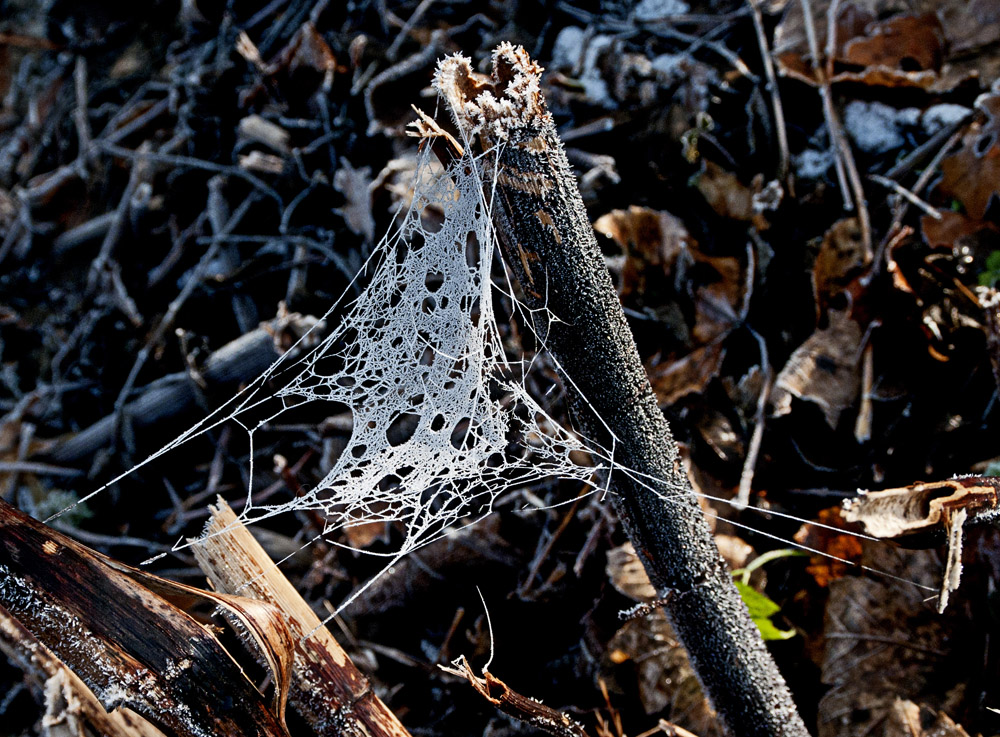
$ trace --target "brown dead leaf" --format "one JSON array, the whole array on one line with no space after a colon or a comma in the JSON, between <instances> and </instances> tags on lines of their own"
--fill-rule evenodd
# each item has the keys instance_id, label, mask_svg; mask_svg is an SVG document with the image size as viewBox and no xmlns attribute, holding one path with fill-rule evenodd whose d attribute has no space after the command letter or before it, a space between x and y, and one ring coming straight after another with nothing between
<instances>
[{"instance_id":1,"label":"brown dead leaf","mask_svg":"<svg viewBox=\"0 0 1000 737\"><path fill-rule=\"evenodd\" d=\"M945 195L956 198L962 203L969 217L982 221L993 197L1000 196L1000 90L980 97L975 105L985 116L985 121L972 125L963 140L963 147L956 153L944 159L941 165L943 175L937 189Z\"/></svg>"},{"instance_id":2,"label":"brown dead leaf","mask_svg":"<svg viewBox=\"0 0 1000 737\"><path fill-rule=\"evenodd\" d=\"M969 737L966 731L943 712L919 705L913 701L896 698L887 717L883 734L884 737Z\"/></svg>"},{"instance_id":3,"label":"brown dead leaf","mask_svg":"<svg viewBox=\"0 0 1000 737\"><path fill-rule=\"evenodd\" d=\"M659 363L648 372L659 403L663 407L671 405L688 394L702 392L711 380L718 375L725 353L721 342L714 342L696 349L684 357L674 361L666 361Z\"/></svg>"},{"instance_id":4,"label":"brown dead leaf","mask_svg":"<svg viewBox=\"0 0 1000 737\"><path fill-rule=\"evenodd\" d=\"M697 247L681 220L667 211L659 211L633 205L627 210L614 210L600 217L594 224L594 229L599 233L615 240L626 254L626 259L622 274L621 295L623 299L633 295L642 296L646 294L651 280L660 279L671 273L678 257L684 249Z\"/></svg>"},{"instance_id":5,"label":"brown dead leaf","mask_svg":"<svg viewBox=\"0 0 1000 737\"><path fill-rule=\"evenodd\" d=\"M963 205L966 211L973 219L982 220L992 199L1000 194L1000 144L993 146L981 155L978 155L973 147L967 146L955 154L944 159L941 165L943 176L938 188L944 194L958 199Z\"/></svg>"},{"instance_id":6,"label":"brown dead leaf","mask_svg":"<svg viewBox=\"0 0 1000 737\"><path fill-rule=\"evenodd\" d=\"M830 311L828 328L815 332L793 353L776 378L771 398L774 415L781 416L791 412L792 397L812 401L820 406L829 425L835 429L842 411L853 403L857 395L860 381L858 361L862 334L860 325L846 313Z\"/></svg>"},{"instance_id":7,"label":"brown dead leaf","mask_svg":"<svg viewBox=\"0 0 1000 737\"><path fill-rule=\"evenodd\" d=\"M946 709L956 704L965 685L955 683L955 666L981 656L981 643L962 617L937 615L932 601L926 601L927 591L910 582L936 590L941 561L934 551L909 551L866 540L861 564L896 577L845 577L831 582L825 617L825 646L821 678L831 688L819 702L818 737L860 737L871 734L890 714L897 699L919 698L932 709Z\"/></svg>"},{"instance_id":8,"label":"brown dead leaf","mask_svg":"<svg viewBox=\"0 0 1000 737\"><path fill-rule=\"evenodd\" d=\"M753 193L752 189L741 183L736 176L713 162L703 159L702 170L697 176L696 186L711 207L720 216L748 222L754 218Z\"/></svg>"},{"instance_id":9,"label":"brown dead leaf","mask_svg":"<svg viewBox=\"0 0 1000 737\"><path fill-rule=\"evenodd\" d=\"M597 232L613 239L622 249L626 257L622 272L621 294L623 299L631 298L644 306L661 306L665 302L685 298L693 299L695 318L691 331L697 345L706 345L728 332L738 320L737 314L744 290L741 263L734 257L703 255L680 219L666 211L659 211L632 205L628 210L615 210L599 218L593 226ZM753 195L746 189L748 204Z\"/></svg>"},{"instance_id":10,"label":"brown dead leaf","mask_svg":"<svg viewBox=\"0 0 1000 737\"><path fill-rule=\"evenodd\" d=\"M326 41L312 22L306 21L282 50L266 67L266 73L272 75L282 71L292 73L301 68L306 67L332 77L336 69L336 58Z\"/></svg>"},{"instance_id":11,"label":"brown dead leaf","mask_svg":"<svg viewBox=\"0 0 1000 737\"><path fill-rule=\"evenodd\" d=\"M935 218L929 215L924 215L920 221L921 231L926 243L933 248L943 248L952 249L984 230L998 231L997 226L992 223L974 220L960 213L949 211L942 211L939 218Z\"/></svg>"},{"instance_id":12,"label":"brown dead leaf","mask_svg":"<svg viewBox=\"0 0 1000 737\"><path fill-rule=\"evenodd\" d=\"M994 78L994 70L1000 66L1000 49L987 51L988 47L1000 38L1000 15L994 0L909 0L902 3L891 0L857 0L840 4L836 25L835 72L832 82L848 81L877 86L925 88L935 92L950 91L969 78L978 78L987 82ZM801 2L788 2L774 36L774 53L781 73L814 85L818 82L811 62ZM825 50L830 0L810 0L819 50Z\"/></svg>"},{"instance_id":13,"label":"brown dead leaf","mask_svg":"<svg viewBox=\"0 0 1000 737\"><path fill-rule=\"evenodd\" d=\"M841 292L869 263L870 257L865 248L860 226L857 218L845 218L833 224L825 234L813 268L812 277L818 315L824 315L833 296Z\"/></svg>"},{"instance_id":14,"label":"brown dead leaf","mask_svg":"<svg viewBox=\"0 0 1000 737\"><path fill-rule=\"evenodd\" d=\"M944 33L940 22L934 13L917 15L900 15L865 25L864 36L858 35L843 43L841 57L844 62L866 68L879 67L895 72L933 71L941 69L944 51Z\"/></svg>"},{"instance_id":15,"label":"brown dead leaf","mask_svg":"<svg viewBox=\"0 0 1000 737\"><path fill-rule=\"evenodd\" d=\"M610 581L615 589L625 596L638 602L651 602L657 599L657 593L650 581L643 565L630 542L607 551L607 559L606 572Z\"/></svg>"},{"instance_id":16,"label":"brown dead leaf","mask_svg":"<svg viewBox=\"0 0 1000 737\"><path fill-rule=\"evenodd\" d=\"M815 520L824 526L805 524L794 535L794 541L807 548L818 551L826 555L811 555L807 570L821 587L828 587L831 582L844 576L851 567L859 561L862 555L862 541L854 535L842 533L830 528L843 528L848 529L854 526L844 520L839 507L820 510Z\"/></svg>"},{"instance_id":17,"label":"brown dead leaf","mask_svg":"<svg viewBox=\"0 0 1000 737\"><path fill-rule=\"evenodd\" d=\"M686 653L678 641L662 610L656 610L641 619L626 622L608 643L608 657L615 666L631 662L635 667L639 698L646 714L660 714L670 721L702 737L722 737L723 731L694 674Z\"/></svg>"},{"instance_id":18,"label":"brown dead leaf","mask_svg":"<svg viewBox=\"0 0 1000 737\"><path fill-rule=\"evenodd\" d=\"M611 664L616 665L632 662L635 668L640 699L647 714L657 714L703 737L721 737L724 733L703 693L686 654L662 610L656 607L641 617L627 621L609 641L607 652ZM613 586L621 593L638 602L647 603L654 601L656 594L631 543L609 551L606 571Z\"/></svg>"},{"instance_id":19,"label":"brown dead leaf","mask_svg":"<svg viewBox=\"0 0 1000 737\"><path fill-rule=\"evenodd\" d=\"M740 306L745 285L742 278L742 267L737 259L730 257L713 257L695 253L695 260L699 263L711 267L710 270L701 269L701 278L693 282L695 301L695 323L692 329L692 335L699 344L707 344L723 336L730 331L739 319L738 311Z\"/></svg>"}]
</instances>

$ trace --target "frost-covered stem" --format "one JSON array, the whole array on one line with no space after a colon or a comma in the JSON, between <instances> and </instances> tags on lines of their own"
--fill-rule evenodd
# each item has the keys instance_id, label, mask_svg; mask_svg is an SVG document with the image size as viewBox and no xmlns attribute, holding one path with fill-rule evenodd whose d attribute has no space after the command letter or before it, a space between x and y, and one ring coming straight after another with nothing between
<instances>
[{"instance_id":1,"label":"frost-covered stem","mask_svg":"<svg viewBox=\"0 0 1000 737\"><path fill-rule=\"evenodd\" d=\"M436 82L466 137L484 150L487 181L495 180L494 214L506 261L518 279L528 306L534 310L536 329L574 389L574 412L587 435L602 448L614 448L617 470L611 480L616 509L663 603L667 616L688 651L702 685L730 732L741 737L804 737L808 734L785 684L735 588L678 459L677 448L648 381L555 128L539 89L540 68L520 49L504 43L495 52L492 79L473 73L468 60L454 56L441 63Z\"/></svg>"}]
</instances>

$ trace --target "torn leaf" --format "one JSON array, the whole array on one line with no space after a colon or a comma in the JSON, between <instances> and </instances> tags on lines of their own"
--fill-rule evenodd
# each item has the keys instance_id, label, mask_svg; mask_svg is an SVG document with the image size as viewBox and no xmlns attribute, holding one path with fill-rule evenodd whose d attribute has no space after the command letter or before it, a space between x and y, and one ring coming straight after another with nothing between
<instances>
[{"instance_id":1,"label":"torn leaf","mask_svg":"<svg viewBox=\"0 0 1000 737\"><path fill-rule=\"evenodd\" d=\"M829 328L814 332L791 356L776 378L772 393L773 415L780 416L790 413L793 396L819 405L829 426L835 429L842 411L853 403L857 395L860 382L858 362L862 333L860 326L845 312L829 312Z\"/></svg>"},{"instance_id":2,"label":"torn leaf","mask_svg":"<svg viewBox=\"0 0 1000 737\"><path fill-rule=\"evenodd\" d=\"M844 517L848 522L862 522L867 533L880 538L897 539L943 532L947 535L947 558L939 596L938 611L943 612L951 595L959 586L962 568L961 562L963 527L970 521L982 522L1000 518L1000 479L992 477L968 476L938 482L914 484L908 487L874 492L863 492L861 497L844 501Z\"/></svg>"}]
</instances>

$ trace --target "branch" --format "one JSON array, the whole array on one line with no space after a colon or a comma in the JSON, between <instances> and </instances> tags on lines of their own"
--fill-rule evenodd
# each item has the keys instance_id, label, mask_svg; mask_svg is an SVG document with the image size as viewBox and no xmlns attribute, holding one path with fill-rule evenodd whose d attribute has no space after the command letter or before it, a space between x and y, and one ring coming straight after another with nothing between
<instances>
[{"instance_id":1,"label":"branch","mask_svg":"<svg viewBox=\"0 0 1000 737\"><path fill-rule=\"evenodd\" d=\"M614 448L615 471L610 481L616 510L660 597L669 620L688 651L705 691L731 732L742 737L805 737L807 733L788 691L730 578L695 496L681 469L676 445L649 384L540 87L540 69L522 49L503 43L494 53L492 79L473 73L468 59L453 55L440 64L435 86L449 104L461 132L484 151L485 181L496 184L494 215L506 261L519 282L535 321L535 330L555 358L570 388L574 411L586 435L601 448Z\"/></svg>"}]
</instances>

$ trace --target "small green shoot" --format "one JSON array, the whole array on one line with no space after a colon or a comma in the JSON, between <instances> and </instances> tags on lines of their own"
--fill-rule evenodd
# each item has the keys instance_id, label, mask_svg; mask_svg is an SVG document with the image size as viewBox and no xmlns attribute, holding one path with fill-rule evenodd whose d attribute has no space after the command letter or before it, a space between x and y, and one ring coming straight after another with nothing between
<instances>
[{"instance_id":1,"label":"small green shoot","mask_svg":"<svg viewBox=\"0 0 1000 737\"><path fill-rule=\"evenodd\" d=\"M789 639L797 634L794 629L782 630L775 625L771 618L780 611L780 606L764 594L754 589L749 583L752 572L769 562L777 559L789 557L802 557L808 555L802 551L790 549L781 549L768 552L756 558L745 567L733 571L736 587L748 608L752 619L757 626L764 641Z\"/></svg>"},{"instance_id":2,"label":"small green shoot","mask_svg":"<svg viewBox=\"0 0 1000 737\"><path fill-rule=\"evenodd\" d=\"M985 268L978 276L978 282L980 286L989 287L995 287L1000 280L1000 251L993 251L987 256Z\"/></svg>"}]
</instances>

